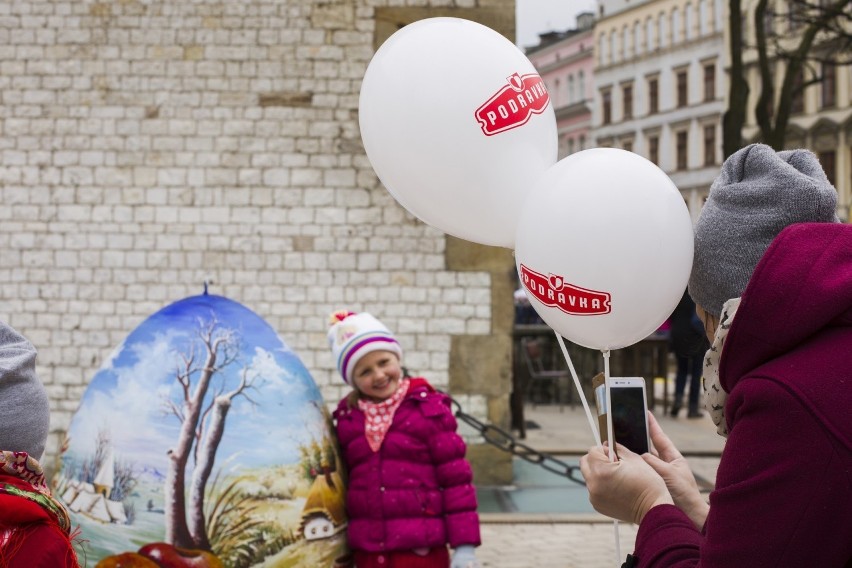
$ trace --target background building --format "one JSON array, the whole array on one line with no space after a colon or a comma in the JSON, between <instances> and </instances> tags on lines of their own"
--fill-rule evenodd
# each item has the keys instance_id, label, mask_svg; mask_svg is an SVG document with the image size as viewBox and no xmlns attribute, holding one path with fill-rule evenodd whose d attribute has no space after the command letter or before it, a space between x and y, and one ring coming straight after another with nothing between
<instances>
[{"instance_id":1,"label":"background building","mask_svg":"<svg viewBox=\"0 0 852 568\"><path fill-rule=\"evenodd\" d=\"M595 146L623 148L646 157L665 171L681 191L695 220L723 158L721 148L721 116L724 111L725 89L723 61L723 0L648 0L636 2L621 0L601 0L595 30L595 94L592 116Z\"/></svg>"},{"instance_id":2,"label":"background building","mask_svg":"<svg viewBox=\"0 0 852 568\"><path fill-rule=\"evenodd\" d=\"M591 103L594 91L594 40L593 35L594 13L582 13L577 16L577 29L547 32L540 35L540 43L526 50L526 54L544 80L552 101L556 115L559 140L559 159L574 152L591 147Z\"/></svg>"}]
</instances>

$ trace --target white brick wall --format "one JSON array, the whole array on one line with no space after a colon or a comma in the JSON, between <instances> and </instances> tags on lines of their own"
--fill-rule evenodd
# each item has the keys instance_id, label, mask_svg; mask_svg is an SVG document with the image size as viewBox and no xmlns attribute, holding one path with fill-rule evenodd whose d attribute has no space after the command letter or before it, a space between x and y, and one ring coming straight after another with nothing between
<instances>
[{"instance_id":1,"label":"white brick wall","mask_svg":"<svg viewBox=\"0 0 852 568\"><path fill-rule=\"evenodd\" d=\"M490 275L446 272L443 234L415 220L380 186L361 148L357 120L358 89L372 52L373 6L431 5L421 0L391 1L211 0L199 4L161 1L77 2L54 0L0 0L0 317L29 337L39 350L38 369L51 397L53 412L47 458L54 455L86 385L106 356L145 318L172 302L202 292L204 280L211 280L210 291L246 305L271 324L304 361L330 403L345 393L332 368L325 337L327 313L339 307L373 311L395 330L406 349L406 365L444 387L447 381L450 334L490 333ZM289 106L260 106L261 95L307 99Z\"/></svg>"}]
</instances>

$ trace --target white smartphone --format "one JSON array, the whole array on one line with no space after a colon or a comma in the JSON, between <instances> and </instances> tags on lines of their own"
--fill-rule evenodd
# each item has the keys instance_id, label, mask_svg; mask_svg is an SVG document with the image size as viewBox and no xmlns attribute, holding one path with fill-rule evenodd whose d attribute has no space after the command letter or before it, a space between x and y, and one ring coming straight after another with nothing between
<instances>
[{"instance_id":1,"label":"white smartphone","mask_svg":"<svg viewBox=\"0 0 852 568\"><path fill-rule=\"evenodd\" d=\"M610 377L606 385L606 398L607 420L611 419L613 436L616 442L623 445L635 453L641 454L649 451L650 447L649 430L647 416L647 401L645 381L643 377Z\"/></svg>"}]
</instances>

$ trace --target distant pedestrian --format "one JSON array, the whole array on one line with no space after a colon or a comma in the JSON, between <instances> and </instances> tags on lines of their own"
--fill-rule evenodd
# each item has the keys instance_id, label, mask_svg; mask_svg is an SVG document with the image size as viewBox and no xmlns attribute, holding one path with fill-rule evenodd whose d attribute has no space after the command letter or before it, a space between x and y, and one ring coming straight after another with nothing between
<instances>
[{"instance_id":1,"label":"distant pedestrian","mask_svg":"<svg viewBox=\"0 0 852 568\"><path fill-rule=\"evenodd\" d=\"M639 524L634 555L636 567L759 568L785 566L852 567L852 433L852 226L836 222L837 194L814 155L806 150L776 152L766 145L753 144L728 157L695 226L695 256L688 287L711 343L704 374L706 406L720 434L727 438L709 505L701 496L688 464L649 414L652 441L658 453L639 456L619 447L619 460L610 463L605 449L594 448L580 460L592 504L600 513Z\"/></svg>"},{"instance_id":2,"label":"distant pedestrian","mask_svg":"<svg viewBox=\"0 0 852 568\"><path fill-rule=\"evenodd\" d=\"M701 381L704 355L710 346L705 334L703 324L696 313L695 304L685 290L682 298L670 317L670 345L676 360L676 368L674 401L671 410L671 416L676 417L683 406L684 396L689 377L688 418L700 418L704 415L699 409L699 400L701 393Z\"/></svg>"},{"instance_id":3,"label":"distant pedestrian","mask_svg":"<svg viewBox=\"0 0 852 568\"><path fill-rule=\"evenodd\" d=\"M354 390L338 404L334 417L343 459L348 470L347 505L349 546L353 550L356 568L479 568L474 549L481 544L475 487L472 483L472 470L465 457L466 445L456 431L457 426L447 396L436 391L425 379L406 377L402 367L402 348L390 331L371 314L344 312L333 313L328 339L339 373ZM453 549L452 560L447 546Z\"/></svg>"},{"instance_id":4,"label":"distant pedestrian","mask_svg":"<svg viewBox=\"0 0 852 568\"><path fill-rule=\"evenodd\" d=\"M515 290L513 297L515 312L515 323L523 325L539 324L543 324L543 321L535 310L531 304L525 289L522 286Z\"/></svg>"},{"instance_id":5,"label":"distant pedestrian","mask_svg":"<svg viewBox=\"0 0 852 568\"><path fill-rule=\"evenodd\" d=\"M71 543L69 514L52 495L39 462L44 451L49 428L49 403L47 394L35 371L36 350L30 342L7 324L0 322L0 415L2 422L0 429L0 568L78 568L77 558Z\"/></svg>"}]
</instances>

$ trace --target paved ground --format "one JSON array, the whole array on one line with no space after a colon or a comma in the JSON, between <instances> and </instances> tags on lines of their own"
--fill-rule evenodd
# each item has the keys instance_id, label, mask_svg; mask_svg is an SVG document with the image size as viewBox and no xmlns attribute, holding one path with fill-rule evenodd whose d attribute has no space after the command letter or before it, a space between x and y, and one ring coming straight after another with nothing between
<instances>
[{"instance_id":1,"label":"paved ground","mask_svg":"<svg viewBox=\"0 0 852 568\"><path fill-rule=\"evenodd\" d=\"M620 557L616 560L615 539L616 529L612 521L595 513L533 513L520 511L509 513L485 513L481 514L483 543L476 553L484 568L533 568L540 567L576 568L619 567L627 553L632 552L637 526L619 523L617 528L620 544ZM557 406L527 406L525 419L540 427L529 429L524 443L538 450L556 454L568 461L583 453L595 443L583 407L579 403L575 408L565 407L561 413ZM688 458L699 482L707 492L712 487L718 462L717 456L724 446L724 440L715 433L715 428L707 415L701 419L686 419L682 410L680 419L661 415L663 409L657 408L658 421L683 454L695 453L701 456ZM554 503L554 511L562 510L559 503ZM554 490L555 499L561 494Z\"/></svg>"},{"instance_id":2,"label":"paved ground","mask_svg":"<svg viewBox=\"0 0 852 568\"><path fill-rule=\"evenodd\" d=\"M619 523L618 528L621 545L620 561L616 562L614 529L613 522L590 524L558 522L544 523L482 524L483 545L476 551L483 568L536 568L541 567L556 568L611 568L620 565L627 553L633 550L636 527Z\"/></svg>"}]
</instances>

